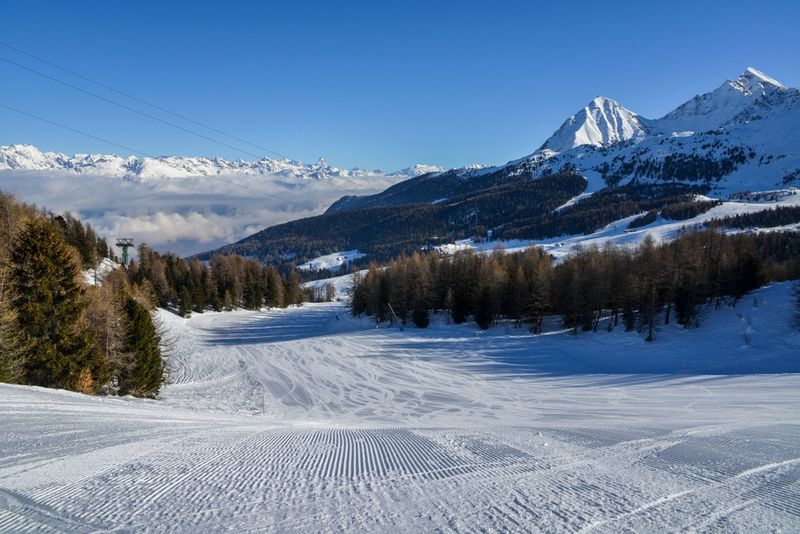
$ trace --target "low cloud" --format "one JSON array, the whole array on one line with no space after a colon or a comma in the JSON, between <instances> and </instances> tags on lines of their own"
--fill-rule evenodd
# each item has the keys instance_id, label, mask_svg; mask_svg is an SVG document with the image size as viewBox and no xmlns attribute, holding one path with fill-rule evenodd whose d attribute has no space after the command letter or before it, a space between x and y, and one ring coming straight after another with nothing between
<instances>
[{"instance_id":1,"label":"low cloud","mask_svg":"<svg viewBox=\"0 0 800 534\"><path fill-rule=\"evenodd\" d=\"M209 177L169 178L134 182L111 177L79 174L61 171L5 171L0 174L0 189L16 194L20 199L58 213L69 211L91 225L105 238L133 237L137 243L144 242L160 251L171 250L184 256L208 250L243 238L271 225L321 213L335 200L346 194L368 194L382 190L390 184L386 179L369 177L356 184L350 181L327 182L279 177L242 175L225 177L221 180Z\"/></svg>"}]
</instances>

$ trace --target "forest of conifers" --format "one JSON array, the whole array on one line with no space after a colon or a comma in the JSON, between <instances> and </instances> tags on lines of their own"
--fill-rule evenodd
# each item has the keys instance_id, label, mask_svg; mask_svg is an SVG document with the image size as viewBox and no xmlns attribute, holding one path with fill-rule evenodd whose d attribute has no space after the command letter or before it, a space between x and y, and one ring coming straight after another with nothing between
<instances>
[{"instance_id":1,"label":"forest of conifers","mask_svg":"<svg viewBox=\"0 0 800 534\"><path fill-rule=\"evenodd\" d=\"M800 234L789 232L730 235L713 231L687 232L671 242L657 245L650 239L634 250L612 247L579 249L557 263L542 249L533 248L521 253L506 254L501 251L480 255L468 251L446 256L434 253L399 257L383 270L373 263L364 276L355 276L351 309L354 314L369 314L379 321L396 319L405 324L409 319L419 327L428 326L430 313L444 311L454 323L463 323L471 317L483 329L500 320L529 323L533 332L540 330L545 315L561 315L565 326L575 332L622 326L628 330L638 329L653 340L655 324L674 321L687 327L698 326L704 306L719 305L728 298L733 301L766 282L800 278Z\"/></svg>"},{"instance_id":2,"label":"forest of conifers","mask_svg":"<svg viewBox=\"0 0 800 534\"><path fill-rule=\"evenodd\" d=\"M113 269L103 276L101 283L87 280L83 272L94 268L103 257L115 259L109 245L89 226L68 214L58 216L19 202L11 195L0 193L0 381L68 389L89 393L114 393L154 397L165 379L162 336L151 312L158 305L184 316L192 312L239 308L258 309L265 305L281 307L312 299L312 295L301 287L299 275L292 270L285 278L272 267L262 267L256 260L246 260L239 256L213 257L209 264L185 260L173 254L159 254L143 244L138 247L139 257L126 268Z\"/></svg>"}]
</instances>

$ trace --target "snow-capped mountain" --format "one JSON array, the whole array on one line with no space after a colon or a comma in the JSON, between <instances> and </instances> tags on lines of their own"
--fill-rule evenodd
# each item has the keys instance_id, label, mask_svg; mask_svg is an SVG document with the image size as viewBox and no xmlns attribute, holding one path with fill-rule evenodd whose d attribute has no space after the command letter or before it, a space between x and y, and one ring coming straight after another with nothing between
<instances>
[{"instance_id":1,"label":"snow-capped mountain","mask_svg":"<svg viewBox=\"0 0 800 534\"><path fill-rule=\"evenodd\" d=\"M626 108L611 98L598 97L569 118L532 154L500 166L488 167L464 167L401 182L376 195L343 197L329 208L329 213L360 208L423 202L434 203L461 194L474 183L473 189L506 183L510 180L539 177L560 172L576 172L589 180L584 196L606 187L638 183L679 183L692 185L717 193L772 190L800 186L800 90L786 86L754 68L748 68L743 74L708 93L694 97L659 119L648 119Z\"/></svg>"},{"instance_id":2,"label":"snow-capped mountain","mask_svg":"<svg viewBox=\"0 0 800 534\"><path fill-rule=\"evenodd\" d=\"M403 178L440 170L437 166L420 164L390 174L379 170L367 170L358 168L342 169L332 165L322 158L312 165L295 160L263 158L257 161L239 160L227 160L223 158L166 156L154 158L132 156L125 158L116 155L94 154L76 154L71 156L55 152L43 152L32 145L21 145L0 146L0 171L17 170L34 170L39 171L62 170L82 174L91 174L122 178L135 181L166 178L233 174L264 175L323 180L334 178L391 177Z\"/></svg>"},{"instance_id":3,"label":"snow-capped mountain","mask_svg":"<svg viewBox=\"0 0 800 534\"><path fill-rule=\"evenodd\" d=\"M540 150L558 153L584 145L603 147L622 141L644 138L648 133L648 129L636 114L625 108L613 99L600 96L590 102L587 106L571 117L548 139Z\"/></svg>"},{"instance_id":4,"label":"snow-capped mountain","mask_svg":"<svg viewBox=\"0 0 800 534\"><path fill-rule=\"evenodd\" d=\"M702 132L753 119L755 116L752 112L756 109L766 110L774 105L789 90L783 84L749 66L744 73L735 80L728 80L714 91L691 99L656 122L663 132L687 131Z\"/></svg>"},{"instance_id":5,"label":"snow-capped mountain","mask_svg":"<svg viewBox=\"0 0 800 534\"><path fill-rule=\"evenodd\" d=\"M390 174L394 176L404 176L413 177L435 172L444 172L445 168L437 165L417 164L416 165L402 169Z\"/></svg>"},{"instance_id":6,"label":"snow-capped mountain","mask_svg":"<svg viewBox=\"0 0 800 534\"><path fill-rule=\"evenodd\" d=\"M715 90L691 99L659 119L647 119L628 110L613 100L599 97L570 118L534 154L500 167L513 174L538 176L564 170L575 170L589 179L590 190L637 181L671 181L697 183L718 191L765 190L800 184L800 90L786 86L754 68L749 68L734 80L728 80Z\"/></svg>"}]
</instances>

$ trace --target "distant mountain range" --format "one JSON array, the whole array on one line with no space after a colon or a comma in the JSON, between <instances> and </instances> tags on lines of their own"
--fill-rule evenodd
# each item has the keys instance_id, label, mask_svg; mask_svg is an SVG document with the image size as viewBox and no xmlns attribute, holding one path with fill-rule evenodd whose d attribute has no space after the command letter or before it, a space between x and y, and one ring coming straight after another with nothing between
<instances>
[{"instance_id":1,"label":"distant mountain range","mask_svg":"<svg viewBox=\"0 0 800 534\"><path fill-rule=\"evenodd\" d=\"M44 171L57 170L83 174L101 175L131 180L149 180L178 177L207 176L232 174L267 175L304 179L365 178L372 176L405 178L444 170L438 166L420 164L393 172L355 168L342 169L332 165L322 158L312 165L295 160L263 158L257 161L245 160L227 160L223 158L169 156L151 157L124 157L106 154L82 154L68 155L56 152L44 152L31 145L0 146L0 171Z\"/></svg>"},{"instance_id":2,"label":"distant mountain range","mask_svg":"<svg viewBox=\"0 0 800 534\"><path fill-rule=\"evenodd\" d=\"M495 238L536 239L588 233L614 221L643 212L655 213L669 205L671 212L693 212L697 209L685 206L699 193L726 195L746 191L764 191L800 185L800 90L786 86L751 67L742 74L708 93L694 97L659 119L644 118L609 98L599 96L569 118L532 154L498 167L469 167L419 174L374 195L341 197L322 215L271 227L217 251L241 253L272 261L289 258L303 260L341 250L357 249L373 258L385 258L398 253L463 238L491 234ZM529 186L545 177L546 187Z\"/></svg>"}]
</instances>

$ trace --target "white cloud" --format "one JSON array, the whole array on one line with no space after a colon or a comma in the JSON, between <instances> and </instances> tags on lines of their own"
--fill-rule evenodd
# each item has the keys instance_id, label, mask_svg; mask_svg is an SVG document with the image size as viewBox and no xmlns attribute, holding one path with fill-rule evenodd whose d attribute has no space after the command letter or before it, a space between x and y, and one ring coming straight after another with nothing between
<instances>
[{"instance_id":1,"label":"white cloud","mask_svg":"<svg viewBox=\"0 0 800 534\"><path fill-rule=\"evenodd\" d=\"M112 177L71 173L62 171L0 171L0 189L14 193L23 201L36 204L58 213L69 211L92 225L102 235L110 239L122 236L134 238L137 243L145 242L158 250L171 250L183 256L204 251L242 238L271 225L321 213L335 200L346 194L367 194L379 191L392 184L390 179L374 177L361 179L357 182L341 180L329 182L256 175L237 175L221 177L248 189L210 177L164 178L134 182Z\"/></svg>"}]
</instances>

